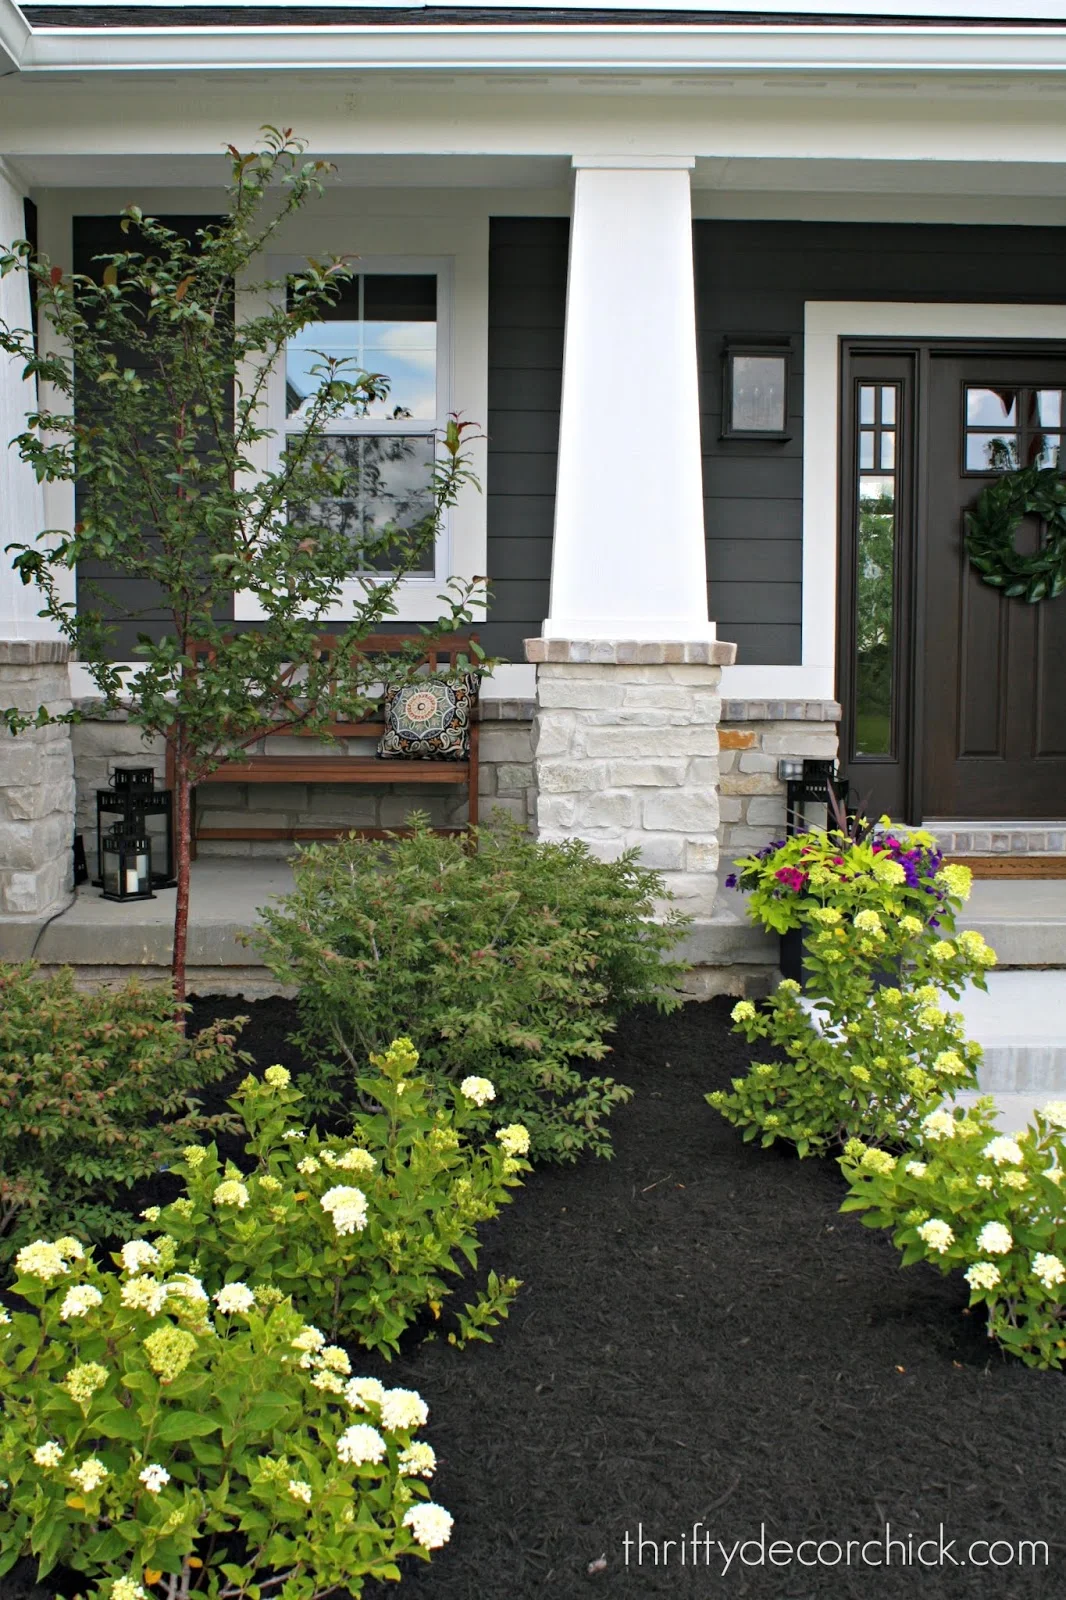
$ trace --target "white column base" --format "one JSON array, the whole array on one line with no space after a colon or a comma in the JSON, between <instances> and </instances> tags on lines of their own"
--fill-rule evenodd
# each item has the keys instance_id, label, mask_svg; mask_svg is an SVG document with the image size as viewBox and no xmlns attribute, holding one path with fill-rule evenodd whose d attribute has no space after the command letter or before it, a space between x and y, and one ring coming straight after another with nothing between
<instances>
[{"instance_id":1,"label":"white column base","mask_svg":"<svg viewBox=\"0 0 1066 1600\"><path fill-rule=\"evenodd\" d=\"M74 815L74 782L70 728L65 723L29 729L15 738L0 728L0 917L39 920L63 909L71 900ZM0 641L0 706L34 713L42 704L55 714L69 709L68 646L58 641Z\"/></svg>"},{"instance_id":2,"label":"white column base","mask_svg":"<svg viewBox=\"0 0 1066 1600\"><path fill-rule=\"evenodd\" d=\"M541 639L527 641L527 655L537 663L537 699L533 733L536 831L547 842L580 837L600 859L614 859L636 846L645 865L660 871L678 909L701 919L712 915L718 884L720 664L731 659L735 646L714 641L566 641Z\"/></svg>"}]
</instances>

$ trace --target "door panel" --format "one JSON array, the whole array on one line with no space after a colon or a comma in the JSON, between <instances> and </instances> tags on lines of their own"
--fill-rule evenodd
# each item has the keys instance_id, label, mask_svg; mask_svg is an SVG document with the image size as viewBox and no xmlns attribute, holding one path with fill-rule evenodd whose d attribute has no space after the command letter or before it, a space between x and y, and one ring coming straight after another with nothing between
<instances>
[{"instance_id":1,"label":"door panel","mask_svg":"<svg viewBox=\"0 0 1066 1600\"><path fill-rule=\"evenodd\" d=\"M1032 605L1006 597L981 580L967 560L964 543L965 514L998 471L1035 461L1050 465L1058 458L1062 437L1058 430L1066 379L1066 358L942 353L930 353L925 435L927 498L921 525L919 571L924 578L925 624L919 650L923 736L921 798L924 817L1027 819L1066 816L1066 596ZM1032 518L1018 533L1018 548L1036 549L1040 531Z\"/></svg>"}]
</instances>

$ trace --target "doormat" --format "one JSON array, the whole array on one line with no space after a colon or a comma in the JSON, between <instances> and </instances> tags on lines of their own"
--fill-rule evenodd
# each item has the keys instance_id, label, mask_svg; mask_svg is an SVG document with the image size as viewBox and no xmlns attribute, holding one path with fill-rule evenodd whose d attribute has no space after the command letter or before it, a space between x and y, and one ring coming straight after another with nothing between
<instances>
[{"instance_id":1,"label":"doormat","mask_svg":"<svg viewBox=\"0 0 1066 1600\"><path fill-rule=\"evenodd\" d=\"M969 867L975 879L1066 879L1066 856L989 856L953 855L945 859Z\"/></svg>"}]
</instances>

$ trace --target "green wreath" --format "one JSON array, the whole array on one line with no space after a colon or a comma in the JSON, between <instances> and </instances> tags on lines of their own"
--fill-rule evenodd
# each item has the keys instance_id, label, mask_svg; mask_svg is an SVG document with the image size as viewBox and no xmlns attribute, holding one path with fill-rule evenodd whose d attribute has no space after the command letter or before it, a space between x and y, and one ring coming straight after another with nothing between
<instances>
[{"instance_id":1,"label":"green wreath","mask_svg":"<svg viewBox=\"0 0 1066 1600\"><path fill-rule=\"evenodd\" d=\"M1006 596L1022 598L1029 604L1056 597L1066 589L1066 478L1053 468L1028 467L1001 475L984 490L972 511L965 514L966 546L970 562L985 582L1002 590ZM1045 524L1039 551L1029 556L1019 554L1013 541L1022 518L1033 513Z\"/></svg>"}]
</instances>

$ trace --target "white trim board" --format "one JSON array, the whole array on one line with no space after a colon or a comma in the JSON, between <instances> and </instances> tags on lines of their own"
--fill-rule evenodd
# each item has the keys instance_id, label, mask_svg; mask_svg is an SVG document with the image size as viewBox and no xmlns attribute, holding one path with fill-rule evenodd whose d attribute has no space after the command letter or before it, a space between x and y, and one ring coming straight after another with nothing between
<instances>
[{"instance_id":1,"label":"white trim board","mask_svg":"<svg viewBox=\"0 0 1066 1600\"><path fill-rule=\"evenodd\" d=\"M748 672L776 675L775 696L794 695L797 673L822 686L803 690L814 698L834 698L836 639L837 530L839 479L840 340L846 338L1066 339L1066 305L1001 305L847 301L843 302L808 302L805 307L804 390L802 612L802 668L751 668ZM756 692L738 680L744 668L731 668L723 672L723 693L735 696Z\"/></svg>"}]
</instances>

